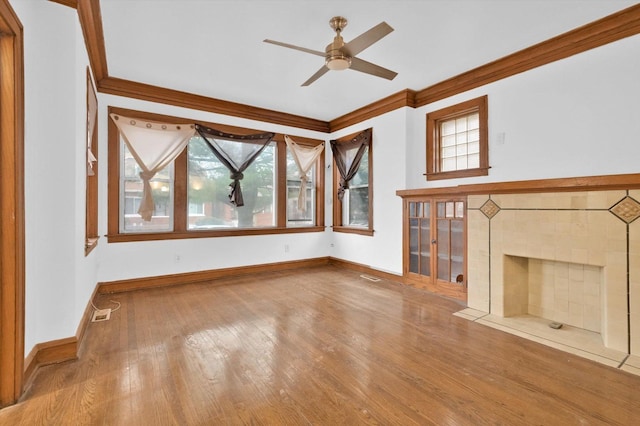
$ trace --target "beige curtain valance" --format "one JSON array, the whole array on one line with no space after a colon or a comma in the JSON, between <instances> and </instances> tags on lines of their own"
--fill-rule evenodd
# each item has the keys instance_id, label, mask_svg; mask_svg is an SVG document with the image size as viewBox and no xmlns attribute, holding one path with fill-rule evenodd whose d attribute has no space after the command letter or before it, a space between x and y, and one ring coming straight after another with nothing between
<instances>
[{"instance_id":1,"label":"beige curtain valance","mask_svg":"<svg viewBox=\"0 0 640 426\"><path fill-rule=\"evenodd\" d=\"M129 150L142 170L139 175L143 181L143 197L138 212L144 221L150 221L154 211L154 204L150 182L157 172L161 170L173 161L184 149L195 134L195 124L177 124L154 122L136 119L115 114L109 114L118 128Z\"/></svg>"}]
</instances>

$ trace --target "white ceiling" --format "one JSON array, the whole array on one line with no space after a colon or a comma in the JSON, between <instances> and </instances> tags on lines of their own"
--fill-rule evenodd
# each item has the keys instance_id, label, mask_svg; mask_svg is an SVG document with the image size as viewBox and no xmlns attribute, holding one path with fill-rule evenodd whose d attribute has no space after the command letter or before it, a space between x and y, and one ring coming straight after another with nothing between
<instances>
[{"instance_id":1,"label":"white ceiling","mask_svg":"<svg viewBox=\"0 0 640 426\"><path fill-rule=\"evenodd\" d=\"M110 76L327 121L405 89L421 90L431 85L603 17L637 3L621 0L323 0L100 0L108 67ZM262 42L267 38L322 51L335 34L328 24L329 19L337 14L350 20L342 35L347 42L384 20L395 29L392 33L359 54L360 58L398 72L398 77L390 81L351 70L329 72L307 88L299 86L323 65L324 58Z\"/></svg>"}]
</instances>

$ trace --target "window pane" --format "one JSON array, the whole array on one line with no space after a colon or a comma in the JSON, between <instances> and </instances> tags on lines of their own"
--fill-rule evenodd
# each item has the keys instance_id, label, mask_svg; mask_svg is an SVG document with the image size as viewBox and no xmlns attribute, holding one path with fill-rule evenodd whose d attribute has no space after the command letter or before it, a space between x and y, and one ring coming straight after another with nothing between
<instances>
[{"instance_id":1,"label":"window pane","mask_svg":"<svg viewBox=\"0 0 640 426\"><path fill-rule=\"evenodd\" d=\"M444 136L442 139L442 146L444 147L451 146L455 145L456 141L456 139L455 135L451 135L447 136Z\"/></svg>"},{"instance_id":2,"label":"window pane","mask_svg":"<svg viewBox=\"0 0 640 426\"><path fill-rule=\"evenodd\" d=\"M456 169L459 170L463 170L468 168L467 159L467 157L465 156L458 156L460 157L456 157Z\"/></svg>"},{"instance_id":3,"label":"window pane","mask_svg":"<svg viewBox=\"0 0 640 426\"><path fill-rule=\"evenodd\" d=\"M348 199L346 210L344 204L342 205L343 211L347 212L348 216L346 221L343 221L343 224L351 226L369 226L369 187L363 186L364 187L350 188L345 191L343 202L344 203L344 199Z\"/></svg>"},{"instance_id":4,"label":"window pane","mask_svg":"<svg viewBox=\"0 0 640 426\"><path fill-rule=\"evenodd\" d=\"M475 113L467 116L467 122L468 130L475 129L479 129L479 113Z\"/></svg>"},{"instance_id":5,"label":"window pane","mask_svg":"<svg viewBox=\"0 0 640 426\"><path fill-rule=\"evenodd\" d=\"M188 146L188 204L202 204L202 214L193 214L189 211L188 222L188 230L267 227L275 226L275 156L276 150L274 142L267 146L264 150L243 173L244 177L240 182L245 206L237 207L229 203L229 193L231 180L229 171L215 156L201 138L197 136L192 138Z\"/></svg>"},{"instance_id":6,"label":"window pane","mask_svg":"<svg viewBox=\"0 0 640 426\"><path fill-rule=\"evenodd\" d=\"M476 168L480 167L479 160L479 154L472 154L474 155L470 155L467 157L468 163L467 167L470 168Z\"/></svg>"},{"instance_id":7,"label":"window pane","mask_svg":"<svg viewBox=\"0 0 640 426\"><path fill-rule=\"evenodd\" d=\"M409 205L409 215L410 217L414 217L419 216L419 212L418 211L420 204L421 203L410 202Z\"/></svg>"},{"instance_id":8,"label":"window pane","mask_svg":"<svg viewBox=\"0 0 640 426\"><path fill-rule=\"evenodd\" d=\"M456 155L456 146L451 146L453 147L448 147L443 149L442 152L442 157L444 158L448 158L455 157Z\"/></svg>"},{"instance_id":9,"label":"window pane","mask_svg":"<svg viewBox=\"0 0 640 426\"><path fill-rule=\"evenodd\" d=\"M442 168L441 166L442 171L452 171L456 170L456 159L454 158L450 158L446 159L443 159L442 164Z\"/></svg>"},{"instance_id":10,"label":"window pane","mask_svg":"<svg viewBox=\"0 0 640 426\"><path fill-rule=\"evenodd\" d=\"M448 218L450 218L454 216L454 202L446 202L445 212L445 216Z\"/></svg>"},{"instance_id":11,"label":"window pane","mask_svg":"<svg viewBox=\"0 0 640 426\"><path fill-rule=\"evenodd\" d=\"M150 221L144 221L138 213L143 193L143 182L139 175L141 170L124 142L121 140L122 163L120 168L123 173L120 186L120 203L121 209L120 232L126 233L135 232L169 232L173 230L173 163L161 170L151 179L150 184L155 205L155 209Z\"/></svg>"},{"instance_id":12,"label":"window pane","mask_svg":"<svg viewBox=\"0 0 640 426\"><path fill-rule=\"evenodd\" d=\"M315 225L315 207L316 185L316 167L315 163L307 175L306 204L306 211L298 210L298 200L301 183L300 172L291 153L287 148L287 226L311 226Z\"/></svg>"},{"instance_id":13,"label":"window pane","mask_svg":"<svg viewBox=\"0 0 640 426\"><path fill-rule=\"evenodd\" d=\"M475 129L477 130L472 130L467 133L467 141L470 142L474 142L479 141L479 130Z\"/></svg>"},{"instance_id":14,"label":"window pane","mask_svg":"<svg viewBox=\"0 0 640 426\"><path fill-rule=\"evenodd\" d=\"M368 152L369 148L367 147L364 153L358 170L354 177L349 181L349 187L345 192L342 204L342 222L344 226L350 226L367 227L369 223L369 189L368 185L369 179L369 169Z\"/></svg>"},{"instance_id":15,"label":"window pane","mask_svg":"<svg viewBox=\"0 0 640 426\"><path fill-rule=\"evenodd\" d=\"M357 172L348 184L352 188L362 185L368 185L369 177L368 148L366 148L363 155L362 159ZM350 150L355 152L357 150Z\"/></svg>"},{"instance_id":16,"label":"window pane","mask_svg":"<svg viewBox=\"0 0 640 426\"><path fill-rule=\"evenodd\" d=\"M450 121L446 121L442 122L441 127L441 135L444 136L450 135L454 135L456 131L455 120L448 120Z\"/></svg>"},{"instance_id":17,"label":"window pane","mask_svg":"<svg viewBox=\"0 0 640 426\"><path fill-rule=\"evenodd\" d=\"M424 217L426 218L430 218L431 209L430 206L430 202L424 202Z\"/></svg>"},{"instance_id":18,"label":"window pane","mask_svg":"<svg viewBox=\"0 0 640 426\"><path fill-rule=\"evenodd\" d=\"M479 161L479 156L471 160L467 158L468 155L479 153L479 113L474 113L459 118L446 121L441 123L441 128L446 128L449 133L445 136L442 136L440 142L440 172L462 170L480 167L474 164Z\"/></svg>"}]
</instances>

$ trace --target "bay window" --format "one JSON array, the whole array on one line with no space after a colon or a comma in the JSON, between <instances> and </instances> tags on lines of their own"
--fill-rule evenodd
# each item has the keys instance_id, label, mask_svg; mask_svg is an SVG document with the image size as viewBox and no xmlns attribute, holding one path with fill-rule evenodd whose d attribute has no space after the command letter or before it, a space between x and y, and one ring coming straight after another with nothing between
<instances>
[{"instance_id":1,"label":"bay window","mask_svg":"<svg viewBox=\"0 0 640 426\"><path fill-rule=\"evenodd\" d=\"M153 201L153 213L148 221L137 212L143 199L144 188L140 167L114 122L109 119L109 195L108 242L244 235L296 232L315 232L324 230L323 198L324 176L317 171L324 169L324 155L320 155L306 175L306 208L298 209L297 201L301 180L300 174L294 172L293 161L282 134L276 134L241 174L242 206L230 202L230 186L237 177L212 151L203 136L195 132L182 152L149 180ZM110 107L109 114L157 123L194 124L190 120ZM216 124L206 124L209 128L235 135L255 135L261 131ZM229 148L239 152L254 149L250 139ZM323 141L299 137L295 137L302 145L319 146Z\"/></svg>"}]
</instances>

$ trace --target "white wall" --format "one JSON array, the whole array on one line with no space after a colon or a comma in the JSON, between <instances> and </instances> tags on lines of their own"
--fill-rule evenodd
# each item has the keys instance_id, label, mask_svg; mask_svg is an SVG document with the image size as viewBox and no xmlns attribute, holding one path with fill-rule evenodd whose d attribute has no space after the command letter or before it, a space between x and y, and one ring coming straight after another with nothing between
<instances>
[{"instance_id":1,"label":"white wall","mask_svg":"<svg viewBox=\"0 0 640 426\"><path fill-rule=\"evenodd\" d=\"M636 35L532 70L417 109L416 138L407 141L408 149L416 155L407 156L408 188L419 188L449 186L462 184L630 173L638 172L640 122L638 100L640 96L640 55L633 53L640 51L640 36ZM424 177L426 148L425 117L428 112L487 94L488 96L489 120L489 161L491 168L488 176L462 179L426 182ZM498 133L504 133L504 144L497 144Z\"/></svg>"},{"instance_id":2,"label":"white wall","mask_svg":"<svg viewBox=\"0 0 640 426\"><path fill-rule=\"evenodd\" d=\"M343 136L373 127L373 222L374 236L342 233L333 233L332 237L334 246L331 250L331 256L369 266L375 269L400 275L402 274L402 200L395 195L395 191L406 186L404 168L407 154L406 147L408 115L410 108L402 108L349 127L331 135L331 139L337 139ZM328 219L332 220L331 209L328 209ZM328 157L327 164L332 164L332 156ZM327 200L331 200L331 191L327 195Z\"/></svg>"},{"instance_id":3,"label":"white wall","mask_svg":"<svg viewBox=\"0 0 640 426\"><path fill-rule=\"evenodd\" d=\"M26 268L25 335L25 355L38 343L74 336L90 293L95 286L95 279L91 279L92 266L84 262L84 197L83 156L85 103L84 73L87 62L76 10L47 1L12 1L12 5L24 27L25 137L25 264Z\"/></svg>"}]
</instances>

